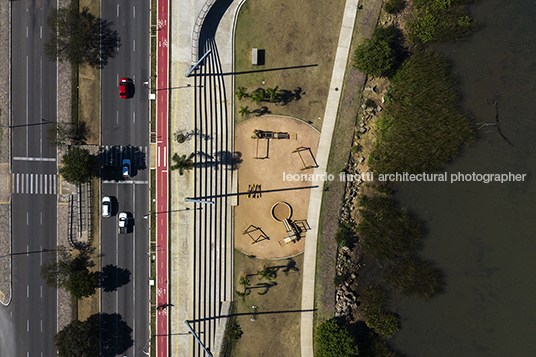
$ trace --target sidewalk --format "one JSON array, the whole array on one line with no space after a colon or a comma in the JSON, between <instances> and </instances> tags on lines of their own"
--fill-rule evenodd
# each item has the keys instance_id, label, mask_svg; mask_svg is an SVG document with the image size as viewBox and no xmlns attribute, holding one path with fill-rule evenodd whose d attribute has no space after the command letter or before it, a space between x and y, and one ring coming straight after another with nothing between
<instances>
[{"instance_id":1,"label":"sidewalk","mask_svg":"<svg viewBox=\"0 0 536 357\"><path fill-rule=\"evenodd\" d=\"M315 177L319 177L326 172L331 145L346 67L349 57L349 52L358 6L358 0L347 0L344 12L340 35L335 58L322 129L317 154L317 167L314 172ZM314 357L313 338L313 325L315 289L315 274L318 232L324 182L316 181L311 185L318 188L312 189L309 203L308 220L312 229L306 233L303 272L303 279L301 325L301 345L302 357Z\"/></svg>"}]
</instances>

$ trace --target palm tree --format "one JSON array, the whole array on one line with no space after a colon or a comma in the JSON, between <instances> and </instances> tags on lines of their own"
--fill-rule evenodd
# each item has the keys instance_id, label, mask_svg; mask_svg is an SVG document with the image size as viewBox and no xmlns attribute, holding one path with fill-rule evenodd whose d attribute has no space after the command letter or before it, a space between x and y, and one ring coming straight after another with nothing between
<instances>
[{"instance_id":1,"label":"palm tree","mask_svg":"<svg viewBox=\"0 0 536 357\"><path fill-rule=\"evenodd\" d=\"M248 277L246 276L244 276L240 278L239 284L244 286L245 290L250 285L250 281Z\"/></svg>"},{"instance_id":2,"label":"palm tree","mask_svg":"<svg viewBox=\"0 0 536 357\"><path fill-rule=\"evenodd\" d=\"M238 87L236 93L235 93L238 99L239 100L240 100L245 97L247 98L248 96L247 92L247 88L243 87Z\"/></svg>"},{"instance_id":3,"label":"palm tree","mask_svg":"<svg viewBox=\"0 0 536 357\"><path fill-rule=\"evenodd\" d=\"M265 90L261 88L260 88L251 93L253 94L251 96L251 101L255 102L258 105L264 99L265 95Z\"/></svg>"},{"instance_id":4,"label":"palm tree","mask_svg":"<svg viewBox=\"0 0 536 357\"><path fill-rule=\"evenodd\" d=\"M269 95L269 101L272 102L274 101L278 94L278 86L274 87L276 88L267 88L267 91Z\"/></svg>"},{"instance_id":5,"label":"palm tree","mask_svg":"<svg viewBox=\"0 0 536 357\"><path fill-rule=\"evenodd\" d=\"M184 172L188 171L195 167L195 164L194 160L192 160L195 155L196 154L192 153L187 157L186 155L179 156L176 152L171 159L176 162L175 163L175 164L170 167L171 170L175 170L178 169L181 176L185 173Z\"/></svg>"},{"instance_id":6,"label":"palm tree","mask_svg":"<svg viewBox=\"0 0 536 357\"><path fill-rule=\"evenodd\" d=\"M258 271L257 273L261 279L271 280L271 279L273 276L274 275L271 268L264 265L262 270Z\"/></svg>"},{"instance_id":7,"label":"palm tree","mask_svg":"<svg viewBox=\"0 0 536 357\"><path fill-rule=\"evenodd\" d=\"M251 113L250 109L249 111L249 106L243 107L241 105L239 112L243 118L244 115L247 115Z\"/></svg>"}]
</instances>

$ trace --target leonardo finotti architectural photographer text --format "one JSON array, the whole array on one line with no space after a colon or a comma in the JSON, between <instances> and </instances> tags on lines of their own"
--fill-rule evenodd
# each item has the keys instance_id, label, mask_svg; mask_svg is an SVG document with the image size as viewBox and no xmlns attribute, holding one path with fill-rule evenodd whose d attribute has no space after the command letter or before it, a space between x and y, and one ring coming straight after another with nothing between
<instances>
[{"instance_id":1,"label":"leonardo finotti architectural photographer text","mask_svg":"<svg viewBox=\"0 0 536 357\"><path fill-rule=\"evenodd\" d=\"M348 174L343 172L336 175L324 173L322 174L289 174L283 173L283 181L304 181L308 182L319 181L334 181L336 177L341 181L364 181L368 182L377 181L384 182L388 181L395 182L448 182L452 183L461 182L479 182L486 183L497 182L501 183L510 182L524 182L527 174L501 173L493 173L481 174L473 172L469 174L463 173L451 173L450 176L447 172L441 173L433 173L411 174L406 172L402 173L388 174L380 174L376 175L372 172L367 172L359 174Z\"/></svg>"}]
</instances>

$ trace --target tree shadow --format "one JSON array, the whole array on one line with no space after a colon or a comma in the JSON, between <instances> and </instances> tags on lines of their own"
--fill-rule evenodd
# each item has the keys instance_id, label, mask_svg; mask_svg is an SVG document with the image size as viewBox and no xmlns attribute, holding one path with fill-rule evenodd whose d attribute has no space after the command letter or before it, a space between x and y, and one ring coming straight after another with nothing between
<instances>
[{"instance_id":1,"label":"tree shadow","mask_svg":"<svg viewBox=\"0 0 536 357\"><path fill-rule=\"evenodd\" d=\"M271 111L267 109L269 108L266 106L262 106L262 107L251 111L251 113L257 115L255 116L260 116L268 114L271 114Z\"/></svg>"},{"instance_id":2,"label":"tree shadow","mask_svg":"<svg viewBox=\"0 0 536 357\"><path fill-rule=\"evenodd\" d=\"M124 352L133 345L132 334L132 328L128 326L126 322L122 320L122 316L116 313L112 314L102 313L104 314L95 314L89 317L87 321L91 326L96 335L100 330L100 356L105 357L112 357ZM96 346L98 346L98 340L97 342Z\"/></svg>"},{"instance_id":3,"label":"tree shadow","mask_svg":"<svg viewBox=\"0 0 536 357\"><path fill-rule=\"evenodd\" d=\"M267 294L270 288L278 285L278 283L277 282L273 282L267 283L269 282L264 282L262 283L257 283L256 286L251 287L247 287L247 289L265 289L262 291L258 292L258 295L263 295Z\"/></svg>"},{"instance_id":4,"label":"tree shadow","mask_svg":"<svg viewBox=\"0 0 536 357\"><path fill-rule=\"evenodd\" d=\"M298 87L293 90L284 90L286 89L279 90L274 101L275 102L281 105L286 105L293 101L297 101L301 99L303 94L304 96L306 92L303 92L301 87Z\"/></svg>"},{"instance_id":5,"label":"tree shadow","mask_svg":"<svg viewBox=\"0 0 536 357\"><path fill-rule=\"evenodd\" d=\"M100 24L100 59L98 65L96 62L95 66L102 68L107 64L109 59L114 57L117 51L121 45L121 40L116 30L111 29L113 22L106 20L101 19Z\"/></svg>"},{"instance_id":6,"label":"tree shadow","mask_svg":"<svg viewBox=\"0 0 536 357\"><path fill-rule=\"evenodd\" d=\"M110 292L115 291L120 287L125 285L129 283L130 281L131 272L125 268L123 269L118 267L111 264L109 264L103 267L102 272L97 272L97 286L101 288L106 292Z\"/></svg>"},{"instance_id":7,"label":"tree shadow","mask_svg":"<svg viewBox=\"0 0 536 357\"><path fill-rule=\"evenodd\" d=\"M131 178L137 175L138 171L147 169L147 155L136 146L127 146L123 147L117 146L113 146L108 148L101 147L98 154L98 165L100 172L100 178L103 180L109 180L117 182L123 181L126 179L131 179L128 177L124 177L122 173L122 159L130 159L131 163Z\"/></svg>"}]
</instances>

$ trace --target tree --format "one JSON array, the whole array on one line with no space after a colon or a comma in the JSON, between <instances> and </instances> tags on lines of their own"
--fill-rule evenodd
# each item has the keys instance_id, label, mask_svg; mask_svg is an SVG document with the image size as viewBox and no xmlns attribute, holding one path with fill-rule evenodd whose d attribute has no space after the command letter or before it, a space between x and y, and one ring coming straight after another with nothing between
<instances>
[{"instance_id":1,"label":"tree","mask_svg":"<svg viewBox=\"0 0 536 357\"><path fill-rule=\"evenodd\" d=\"M384 40L379 40L372 38L374 39L366 39L364 43L357 47L354 53L354 68L368 75L379 77L385 75L393 66L395 58L395 53L388 42Z\"/></svg>"},{"instance_id":2,"label":"tree","mask_svg":"<svg viewBox=\"0 0 536 357\"><path fill-rule=\"evenodd\" d=\"M273 103L278 94L278 86L274 87L276 88L267 88L267 90L269 97L269 101Z\"/></svg>"},{"instance_id":3,"label":"tree","mask_svg":"<svg viewBox=\"0 0 536 357\"><path fill-rule=\"evenodd\" d=\"M43 265L41 269L41 276L46 282L48 286L56 288L63 288L72 294L75 298L79 299L94 294L96 290L96 281L94 272L90 272L88 268L95 264L89 258L89 250L85 249L81 250L78 255L73 256L67 248L63 246L59 246L50 257L50 263Z\"/></svg>"},{"instance_id":4,"label":"tree","mask_svg":"<svg viewBox=\"0 0 536 357\"><path fill-rule=\"evenodd\" d=\"M271 280L274 275L274 274L271 268L264 265L262 270L261 270L257 272L261 280L262 279Z\"/></svg>"},{"instance_id":5,"label":"tree","mask_svg":"<svg viewBox=\"0 0 536 357\"><path fill-rule=\"evenodd\" d=\"M84 356L85 357L112 357L118 355L122 355L127 349L133 345L132 336L132 330L118 314L93 314L85 321L75 320L66 326L54 336L55 345L58 352L58 357Z\"/></svg>"},{"instance_id":6,"label":"tree","mask_svg":"<svg viewBox=\"0 0 536 357\"><path fill-rule=\"evenodd\" d=\"M102 20L89 12L87 7L79 11L78 7L74 1L71 5L52 10L51 14L48 19L48 24L50 28L50 39L44 44L44 54L52 61L69 61L72 65L77 66L85 64L99 68L106 63L108 58L113 56L115 50L119 43L119 38L116 31L110 29L111 22Z\"/></svg>"},{"instance_id":7,"label":"tree","mask_svg":"<svg viewBox=\"0 0 536 357\"><path fill-rule=\"evenodd\" d=\"M72 136L72 129L69 124L57 122L50 125L48 129L48 134L47 138L48 142L51 146L63 147L67 144Z\"/></svg>"},{"instance_id":8,"label":"tree","mask_svg":"<svg viewBox=\"0 0 536 357\"><path fill-rule=\"evenodd\" d=\"M316 337L315 337L317 349L314 357L351 357L358 356L359 350L355 340L345 328L339 326L335 319L330 319L318 326L316 330Z\"/></svg>"},{"instance_id":9,"label":"tree","mask_svg":"<svg viewBox=\"0 0 536 357\"><path fill-rule=\"evenodd\" d=\"M192 153L187 157L186 155L179 156L176 152L171 159L176 162L175 163L175 164L170 167L171 170L179 170L179 175L181 175L182 176L185 172L190 170L194 168L196 163L192 160L195 155L196 154Z\"/></svg>"},{"instance_id":10,"label":"tree","mask_svg":"<svg viewBox=\"0 0 536 357\"><path fill-rule=\"evenodd\" d=\"M260 104L263 99L264 101L265 95L265 90L261 88L260 88L251 93L251 101L256 103L258 105Z\"/></svg>"},{"instance_id":11,"label":"tree","mask_svg":"<svg viewBox=\"0 0 536 357\"><path fill-rule=\"evenodd\" d=\"M243 118L244 115L247 115L251 113L250 109L249 111L249 106L244 107L242 106L241 105L239 112Z\"/></svg>"},{"instance_id":12,"label":"tree","mask_svg":"<svg viewBox=\"0 0 536 357\"><path fill-rule=\"evenodd\" d=\"M95 157L90 154L89 150L78 147L71 147L68 151L62 158L63 164L64 166L59 169L59 172L67 182L74 184L87 183L94 175L96 163Z\"/></svg>"},{"instance_id":13,"label":"tree","mask_svg":"<svg viewBox=\"0 0 536 357\"><path fill-rule=\"evenodd\" d=\"M87 268L79 271L74 272L70 278L66 283L66 288L75 298L80 299L83 297L88 297L94 294L96 290L96 277L94 272L90 272Z\"/></svg>"},{"instance_id":14,"label":"tree","mask_svg":"<svg viewBox=\"0 0 536 357\"><path fill-rule=\"evenodd\" d=\"M247 88L243 87L238 87L236 93L235 93L238 99L238 100L242 100L242 98L246 97L247 99L248 95L247 92Z\"/></svg>"}]
</instances>

